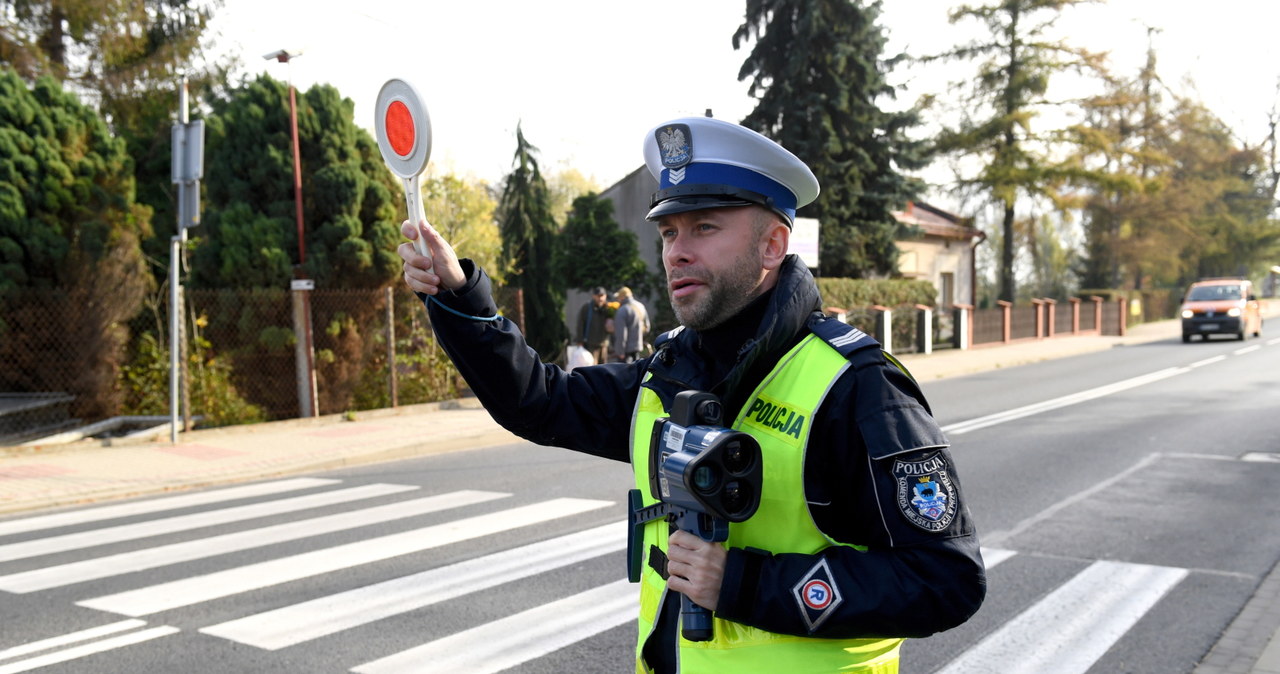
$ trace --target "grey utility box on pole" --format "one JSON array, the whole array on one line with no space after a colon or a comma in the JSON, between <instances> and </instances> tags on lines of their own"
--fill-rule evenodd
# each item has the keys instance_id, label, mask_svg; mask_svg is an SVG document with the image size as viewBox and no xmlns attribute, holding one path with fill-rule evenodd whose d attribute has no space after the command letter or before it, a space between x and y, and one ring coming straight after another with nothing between
<instances>
[{"instance_id":1,"label":"grey utility box on pole","mask_svg":"<svg viewBox=\"0 0 1280 674\"><path fill-rule=\"evenodd\" d=\"M203 177L204 126L203 119L191 122L175 123L171 130L173 152L171 164L172 174L172 182L178 185L178 225L180 229L198 226L200 222L200 182Z\"/></svg>"}]
</instances>

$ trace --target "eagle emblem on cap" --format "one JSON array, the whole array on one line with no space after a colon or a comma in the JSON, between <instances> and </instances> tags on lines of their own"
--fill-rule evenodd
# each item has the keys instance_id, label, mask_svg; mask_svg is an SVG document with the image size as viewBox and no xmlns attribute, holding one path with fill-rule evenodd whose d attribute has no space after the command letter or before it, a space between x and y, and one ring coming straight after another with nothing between
<instances>
[{"instance_id":1,"label":"eagle emblem on cap","mask_svg":"<svg viewBox=\"0 0 1280 674\"><path fill-rule=\"evenodd\" d=\"M690 163L692 156L692 139L689 127L685 124L672 124L655 130L656 141L661 152L663 166L672 169L678 169Z\"/></svg>"}]
</instances>

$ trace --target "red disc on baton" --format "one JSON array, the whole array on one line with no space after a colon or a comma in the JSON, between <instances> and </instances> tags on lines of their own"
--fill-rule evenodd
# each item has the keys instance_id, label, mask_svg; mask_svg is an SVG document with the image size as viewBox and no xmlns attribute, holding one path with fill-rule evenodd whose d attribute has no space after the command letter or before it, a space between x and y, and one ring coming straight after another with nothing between
<instances>
[{"instance_id":1,"label":"red disc on baton","mask_svg":"<svg viewBox=\"0 0 1280 674\"><path fill-rule=\"evenodd\" d=\"M415 138L415 131L413 118L406 105L401 100L393 100L388 107L385 116L385 125L389 143L394 152L401 157L408 157L413 150Z\"/></svg>"},{"instance_id":2,"label":"red disc on baton","mask_svg":"<svg viewBox=\"0 0 1280 674\"><path fill-rule=\"evenodd\" d=\"M388 167L398 176L405 179L417 176L425 169L431 150L431 126L425 105L415 88L406 81L399 79L391 79L384 84L378 95L375 113L375 129L380 151Z\"/></svg>"}]
</instances>

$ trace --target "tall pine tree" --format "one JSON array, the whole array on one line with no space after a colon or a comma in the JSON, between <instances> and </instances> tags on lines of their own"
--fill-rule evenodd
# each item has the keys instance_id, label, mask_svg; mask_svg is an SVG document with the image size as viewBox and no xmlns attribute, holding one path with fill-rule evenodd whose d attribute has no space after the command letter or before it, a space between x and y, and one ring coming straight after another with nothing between
<instances>
[{"instance_id":1,"label":"tall pine tree","mask_svg":"<svg viewBox=\"0 0 1280 674\"><path fill-rule=\"evenodd\" d=\"M885 276L896 273L899 226L891 213L916 197L923 183L899 172L921 168L926 163L923 143L909 139L906 132L920 123L917 109L889 113L878 104L894 97L895 89L886 82L886 75L902 58L881 59L886 39L877 21L881 2L864 3L860 0L747 0L745 20L732 37L735 50L751 38L756 42L739 72L739 79L752 78L749 94L758 98L757 106L741 123L778 141L811 166L823 189L817 201L797 214L821 220L820 268L823 275L849 277Z\"/></svg>"},{"instance_id":2,"label":"tall pine tree","mask_svg":"<svg viewBox=\"0 0 1280 674\"><path fill-rule=\"evenodd\" d=\"M556 226L550 210L550 194L534 155L538 149L528 143L518 125L517 130L517 146L513 161L515 168L508 176L499 205L499 224L503 245L503 253L512 271L508 278L510 284L520 289L523 301L524 327L528 343L547 360L557 359L569 336L563 321L563 290L554 273L554 254L557 242Z\"/></svg>"}]
</instances>

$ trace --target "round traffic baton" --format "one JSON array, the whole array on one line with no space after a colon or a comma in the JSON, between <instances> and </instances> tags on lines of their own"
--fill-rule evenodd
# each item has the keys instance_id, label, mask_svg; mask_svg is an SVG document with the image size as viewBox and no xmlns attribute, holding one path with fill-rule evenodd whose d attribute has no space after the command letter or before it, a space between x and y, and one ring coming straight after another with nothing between
<instances>
[{"instance_id":1,"label":"round traffic baton","mask_svg":"<svg viewBox=\"0 0 1280 674\"><path fill-rule=\"evenodd\" d=\"M409 218L417 228L426 221L420 190L419 176L425 169L431 152L431 127L426 107L416 89L405 80L392 78L383 85L378 95L375 110L375 127L378 144L384 161L391 171L403 180ZM414 242L419 253L430 258L430 252L420 231Z\"/></svg>"}]
</instances>

